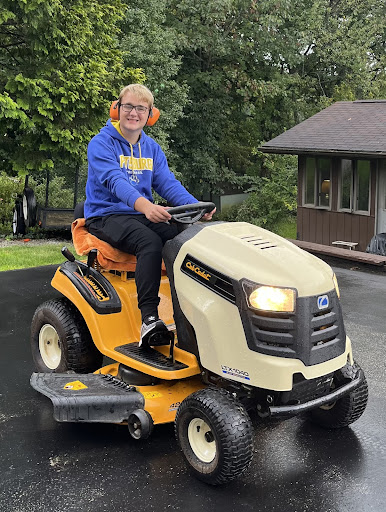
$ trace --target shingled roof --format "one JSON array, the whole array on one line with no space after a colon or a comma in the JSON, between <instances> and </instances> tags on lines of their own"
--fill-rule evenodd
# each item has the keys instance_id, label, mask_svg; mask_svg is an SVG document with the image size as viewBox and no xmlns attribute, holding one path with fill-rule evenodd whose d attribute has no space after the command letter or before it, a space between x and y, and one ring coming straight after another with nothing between
<instances>
[{"instance_id":1,"label":"shingled roof","mask_svg":"<svg viewBox=\"0 0 386 512\"><path fill-rule=\"evenodd\" d=\"M351 156L374 157L382 158L386 157L386 100L359 100L352 102L337 102L308 119L304 121L263 145L260 150L267 153L298 154L321 154L333 156Z\"/></svg>"}]
</instances>

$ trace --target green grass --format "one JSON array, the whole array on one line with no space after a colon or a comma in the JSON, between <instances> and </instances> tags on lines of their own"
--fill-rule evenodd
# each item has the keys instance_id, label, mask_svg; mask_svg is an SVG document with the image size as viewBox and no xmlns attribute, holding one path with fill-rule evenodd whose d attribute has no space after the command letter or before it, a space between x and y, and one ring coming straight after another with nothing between
<instances>
[{"instance_id":1,"label":"green grass","mask_svg":"<svg viewBox=\"0 0 386 512\"><path fill-rule=\"evenodd\" d=\"M11 245L7 247L0 247L0 271L12 270L58 264L62 263L65 259L61 253L61 249L65 244L77 258L85 259L84 257L78 256L75 252L73 245L69 242L65 242L52 244L28 245L28 242L23 245ZM290 217L280 221L273 231L281 236L285 238L296 239L296 219Z\"/></svg>"},{"instance_id":2,"label":"green grass","mask_svg":"<svg viewBox=\"0 0 386 512\"><path fill-rule=\"evenodd\" d=\"M292 239L296 239L297 237L297 231L296 218L294 217L289 217L287 218L282 220L278 222L273 231L277 234L285 238Z\"/></svg>"},{"instance_id":3,"label":"green grass","mask_svg":"<svg viewBox=\"0 0 386 512\"><path fill-rule=\"evenodd\" d=\"M67 242L62 243L33 245L24 244L26 245L13 245L0 248L0 271L28 268L62 263L65 259L61 253L61 249L65 244L77 258L79 257L75 252L73 245Z\"/></svg>"}]
</instances>

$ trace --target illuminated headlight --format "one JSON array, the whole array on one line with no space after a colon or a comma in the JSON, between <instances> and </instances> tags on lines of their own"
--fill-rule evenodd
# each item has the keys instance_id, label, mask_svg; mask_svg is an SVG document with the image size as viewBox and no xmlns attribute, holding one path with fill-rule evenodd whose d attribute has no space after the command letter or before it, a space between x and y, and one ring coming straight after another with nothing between
<instances>
[{"instance_id":1,"label":"illuminated headlight","mask_svg":"<svg viewBox=\"0 0 386 512\"><path fill-rule=\"evenodd\" d=\"M337 293L338 298L340 298L340 292L338 284L336 275L335 274L334 272L333 277L333 281L336 293Z\"/></svg>"},{"instance_id":2,"label":"illuminated headlight","mask_svg":"<svg viewBox=\"0 0 386 512\"><path fill-rule=\"evenodd\" d=\"M296 295L296 290L287 288L283 288L267 286L259 286L250 293L247 297L249 304L252 308L265 311L293 313L295 311Z\"/></svg>"}]
</instances>

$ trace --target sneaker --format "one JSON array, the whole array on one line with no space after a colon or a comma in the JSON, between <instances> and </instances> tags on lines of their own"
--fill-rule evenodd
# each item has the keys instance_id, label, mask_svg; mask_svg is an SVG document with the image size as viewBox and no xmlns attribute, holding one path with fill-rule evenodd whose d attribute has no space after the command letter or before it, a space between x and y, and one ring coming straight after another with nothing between
<instances>
[{"instance_id":1,"label":"sneaker","mask_svg":"<svg viewBox=\"0 0 386 512\"><path fill-rule=\"evenodd\" d=\"M155 316L150 316L145 318L143 323L142 323L140 335L139 347L146 348L152 346L168 345L171 340L171 334L162 320Z\"/></svg>"}]
</instances>

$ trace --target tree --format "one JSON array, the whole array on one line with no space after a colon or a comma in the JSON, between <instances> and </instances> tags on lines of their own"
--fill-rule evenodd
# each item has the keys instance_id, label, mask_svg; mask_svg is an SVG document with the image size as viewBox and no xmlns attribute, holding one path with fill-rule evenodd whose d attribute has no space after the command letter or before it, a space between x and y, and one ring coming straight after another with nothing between
<instances>
[{"instance_id":1,"label":"tree","mask_svg":"<svg viewBox=\"0 0 386 512\"><path fill-rule=\"evenodd\" d=\"M192 3L188 0L172 0L168 13L168 24L177 30L182 62L177 79L180 83L185 82L189 85L189 102L185 109L185 116L172 133L181 166L189 176L189 186L197 194L224 189L224 183L232 183L236 186L246 182L246 175L269 178L273 175L270 166L259 155L258 146L319 111L334 101L344 99L368 98L385 95L385 30L384 26L385 0L292 0L212 0Z\"/></svg>"},{"instance_id":2,"label":"tree","mask_svg":"<svg viewBox=\"0 0 386 512\"><path fill-rule=\"evenodd\" d=\"M175 29L166 23L167 4L166 0L149 0L144 3L139 3L132 0L125 0L128 6L122 25L120 47L123 51L125 65L129 65L143 70L145 77L145 85L149 87L155 96L155 104L161 111L160 121L149 130L149 134L158 141L167 154L169 162L173 165L174 160L173 145L170 146L169 134L171 130L182 116L184 107L187 101L187 85L182 81L177 82L176 78L181 62L176 50L178 44L177 40L178 34ZM130 26L130 30L125 29Z\"/></svg>"},{"instance_id":3,"label":"tree","mask_svg":"<svg viewBox=\"0 0 386 512\"><path fill-rule=\"evenodd\" d=\"M141 70L124 69L121 51L117 47L117 23L125 9L119 0L3 0L0 12L0 106L1 135L0 146L0 168L10 172L27 172L61 166L75 166L85 160L87 143L106 120L110 102L116 95L121 85L133 81L144 80Z\"/></svg>"}]
</instances>

